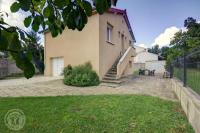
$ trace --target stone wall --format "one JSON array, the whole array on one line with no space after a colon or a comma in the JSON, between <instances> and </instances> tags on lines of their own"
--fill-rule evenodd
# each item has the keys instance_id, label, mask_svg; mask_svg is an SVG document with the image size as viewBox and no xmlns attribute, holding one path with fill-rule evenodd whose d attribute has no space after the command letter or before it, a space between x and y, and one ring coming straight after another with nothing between
<instances>
[{"instance_id":1,"label":"stone wall","mask_svg":"<svg viewBox=\"0 0 200 133\"><path fill-rule=\"evenodd\" d=\"M9 75L21 73L23 72L17 67L15 62L14 61L10 61L6 59L0 59L0 78L3 78Z\"/></svg>"},{"instance_id":2,"label":"stone wall","mask_svg":"<svg viewBox=\"0 0 200 133\"><path fill-rule=\"evenodd\" d=\"M133 63L133 70L134 68L133 72L138 71L140 70L138 69L145 69L145 63Z\"/></svg>"},{"instance_id":3,"label":"stone wall","mask_svg":"<svg viewBox=\"0 0 200 133\"><path fill-rule=\"evenodd\" d=\"M165 67L166 61L160 61L156 60L158 61L146 61L145 66L145 68L151 70L155 70L155 73L159 74L163 74L165 71Z\"/></svg>"},{"instance_id":4,"label":"stone wall","mask_svg":"<svg viewBox=\"0 0 200 133\"><path fill-rule=\"evenodd\" d=\"M8 75L16 74L21 73L22 73L22 70L17 67L15 62L13 61L8 61Z\"/></svg>"},{"instance_id":5,"label":"stone wall","mask_svg":"<svg viewBox=\"0 0 200 133\"><path fill-rule=\"evenodd\" d=\"M189 121L193 127L196 133L200 133L200 96L190 88L186 87L183 87L183 83L181 82L177 79L171 79L172 83L172 87L174 90L177 96L180 101L181 105L183 109L186 114Z\"/></svg>"},{"instance_id":6,"label":"stone wall","mask_svg":"<svg viewBox=\"0 0 200 133\"><path fill-rule=\"evenodd\" d=\"M8 63L6 59L0 59L0 78L5 78L3 77L7 76L8 70L7 68L8 64Z\"/></svg>"}]
</instances>

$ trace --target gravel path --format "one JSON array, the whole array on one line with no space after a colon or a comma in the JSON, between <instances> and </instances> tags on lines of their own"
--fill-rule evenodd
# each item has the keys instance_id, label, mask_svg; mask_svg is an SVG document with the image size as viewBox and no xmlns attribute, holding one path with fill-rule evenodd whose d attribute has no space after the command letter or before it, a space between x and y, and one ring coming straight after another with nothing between
<instances>
[{"instance_id":1,"label":"gravel path","mask_svg":"<svg viewBox=\"0 0 200 133\"><path fill-rule=\"evenodd\" d=\"M94 87L83 87L85 88L67 86L62 83L61 77L57 78L49 77L44 77L38 76L40 77L35 77L29 80L27 80L23 78L19 79L5 80L1 80L0 83L0 97L11 97L32 96L53 96L74 95L93 95L114 94L133 94L146 95L157 96L164 99L172 100L176 100L175 94L171 88L171 85L169 80L168 79L164 79L159 76L151 77L146 76L134 77L130 77L126 79L126 82L119 86L119 85L106 84L104 83Z\"/></svg>"}]
</instances>

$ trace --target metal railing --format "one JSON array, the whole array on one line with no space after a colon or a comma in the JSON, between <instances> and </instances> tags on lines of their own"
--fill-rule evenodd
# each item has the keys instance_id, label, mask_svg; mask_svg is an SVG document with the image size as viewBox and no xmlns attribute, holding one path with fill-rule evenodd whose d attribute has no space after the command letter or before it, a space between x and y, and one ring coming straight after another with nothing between
<instances>
[{"instance_id":1,"label":"metal railing","mask_svg":"<svg viewBox=\"0 0 200 133\"><path fill-rule=\"evenodd\" d=\"M196 48L198 49L195 49L191 52L189 54L185 54L185 56L177 58L177 59L173 61L173 62L169 68L171 75L172 75L182 81L184 86L190 87L192 89L197 93L200 95L200 48Z\"/></svg>"}]
</instances>

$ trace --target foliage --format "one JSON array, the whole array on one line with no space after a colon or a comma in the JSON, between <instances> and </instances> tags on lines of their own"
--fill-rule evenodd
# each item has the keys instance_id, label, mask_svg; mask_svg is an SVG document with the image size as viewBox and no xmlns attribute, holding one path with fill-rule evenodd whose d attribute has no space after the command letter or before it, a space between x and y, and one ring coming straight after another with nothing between
<instances>
[{"instance_id":1,"label":"foliage","mask_svg":"<svg viewBox=\"0 0 200 133\"><path fill-rule=\"evenodd\" d=\"M157 45L153 46L153 47L148 49L148 52L156 54L159 54L160 52L160 50L159 45Z\"/></svg>"},{"instance_id":2,"label":"foliage","mask_svg":"<svg viewBox=\"0 0 200 133\"><path fill-rule=\"evenodd\" d=\"M93 8L92 5L96 7L96 11L100 14L102 14L112 6L110 5L116 5L117 0L93 0L90 2L87 0L17 0L11 5L10 9L13 13L21 11L25 12L30 15L24 19L24 26L31 29L37 33L40 29L46 30L46 27L50 31L53 37L55 37L63 32L66 27L69 29L75 30L76 29L80 31L84 28L88 21L88 17L92 15ZM8 52L16 62L17 67L23 71L26 78L31 78L35 73L35 67L41 67L40 70L44 69L44 65L41 64L42 60L38 57L33 60L36 60L32 62L33 57L41 52L41 49L37 46L35 44L37 41L30 35L25 31L17 27L12 26L5 23L3 17L7 16L8 14L0 11L0 52ZM26 43L28 39L30 43Z\"/></svg>"},{"instance_id":3,"label":"foliage","mask_svg":"<svg viewBox=\"0 0 200 133\"><path fill-rule=\"evenodd\" d=\"M66 85L79 86L81 87L86 86L94 86L99 84L100 83L99 78L95 71L92 70L92 67L90 63L85 63L87 64L77 66L75 67L70 66L72 65L68 65L64 70L64 82Z\"/></svg>"},{"instance_id":4,"label":"foliage","mask_svg":"<svg viewBox=\"0 0 200 133\"><path fill-rule=\"evenodd\" d=\"M184 53L186 54L190 52L194 49L199 47L200 45L200 23L196 23L198 22L194 19L190 17L184 21L184 25L186 29L186 31L180 31L176 33L174 37L171 41L170 44L170 48L167 53L167 63L169 64L178 57L184 55Z\"/></svg>"},{"instance_id":5,"label":"foliage","mask_svg":"<svg viewBox=\"0 0 200 133\"><path fill-rule=\"evenodd\" d=\"M0 117L4 119L6 112L12 108L19 108L25 113L26 117L26 123L23 129L18 132L25 133L103 133L101 132L108 133L195 133L188 121L185 114L182 109L179 103L161 99L156 97L145 96L129 95L124 96L122 95L111 95L107 96L75 96L53 97L40 97L18 98L1 98L0 101L1 108L0 113ZM3 119L0 122L0 132L7 133L11 132L5 125Z\"/></svg>"},{"instance_id":6,"label":"foliage","mask_svg":"<svg viewBox=\"0 0 200 133\"><path fill-rule=\"evenodd\" d=\"M161 57L162 60L167 58L167 55L169 48L170 47L164 46L160 48L159 45L157 45L153 46L153 47L148 49L148 52L156 54L160 55L158 56Z\"/></svg>"}]
</instances>

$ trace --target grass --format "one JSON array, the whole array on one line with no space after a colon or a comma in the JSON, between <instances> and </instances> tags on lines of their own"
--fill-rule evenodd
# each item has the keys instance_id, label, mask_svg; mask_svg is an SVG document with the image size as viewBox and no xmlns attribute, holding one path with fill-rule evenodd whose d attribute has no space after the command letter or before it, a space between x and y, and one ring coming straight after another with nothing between
<instances>
[{"instance_id":1,"label":"grass","mask_svg":"<svg viewBox=\"0 0 200 133\"><path fill-rule=\"evenodd\" d=\"M192 89L199 94L200 94L200 81L199 83L200 79L200 70L194 69L187 69L187 86L188 86ZM178 78L183 81L183 69L179 68L175 68L174 71L174 76Z\"/></svg>"},{"instance_id":2,"label":"grass","mask_svg":"<svg viewBox=\"0 0 200 133\"><path fill-rule=\"evenodd\" d=\"M187 85L193 89L193 90L199 94L200 94L200 70L190 69L188 70L187 71Z\"/></svg>"},{"instance_id":3,"label":"grass","mask_svg":"<svg viewBox=\"0 0 200 133\"><path fill-rule=\"evenodd\" d=\"M23 110L26 116L26 123L23 129L18 132L23 133L36 133L34 132L43 133L134 133L194 133L193 129L188 122L185 115L180 107L179 103L159 99L159 98L147 96L127 95L129 96L112 96L109 95L105 96L76 96L54 97L11 98L1 98L0 101L0 132L6 133L11 132L5 125L3 119L7 111L11 109L19 109Z\"/></svg>"}]
</instances>

